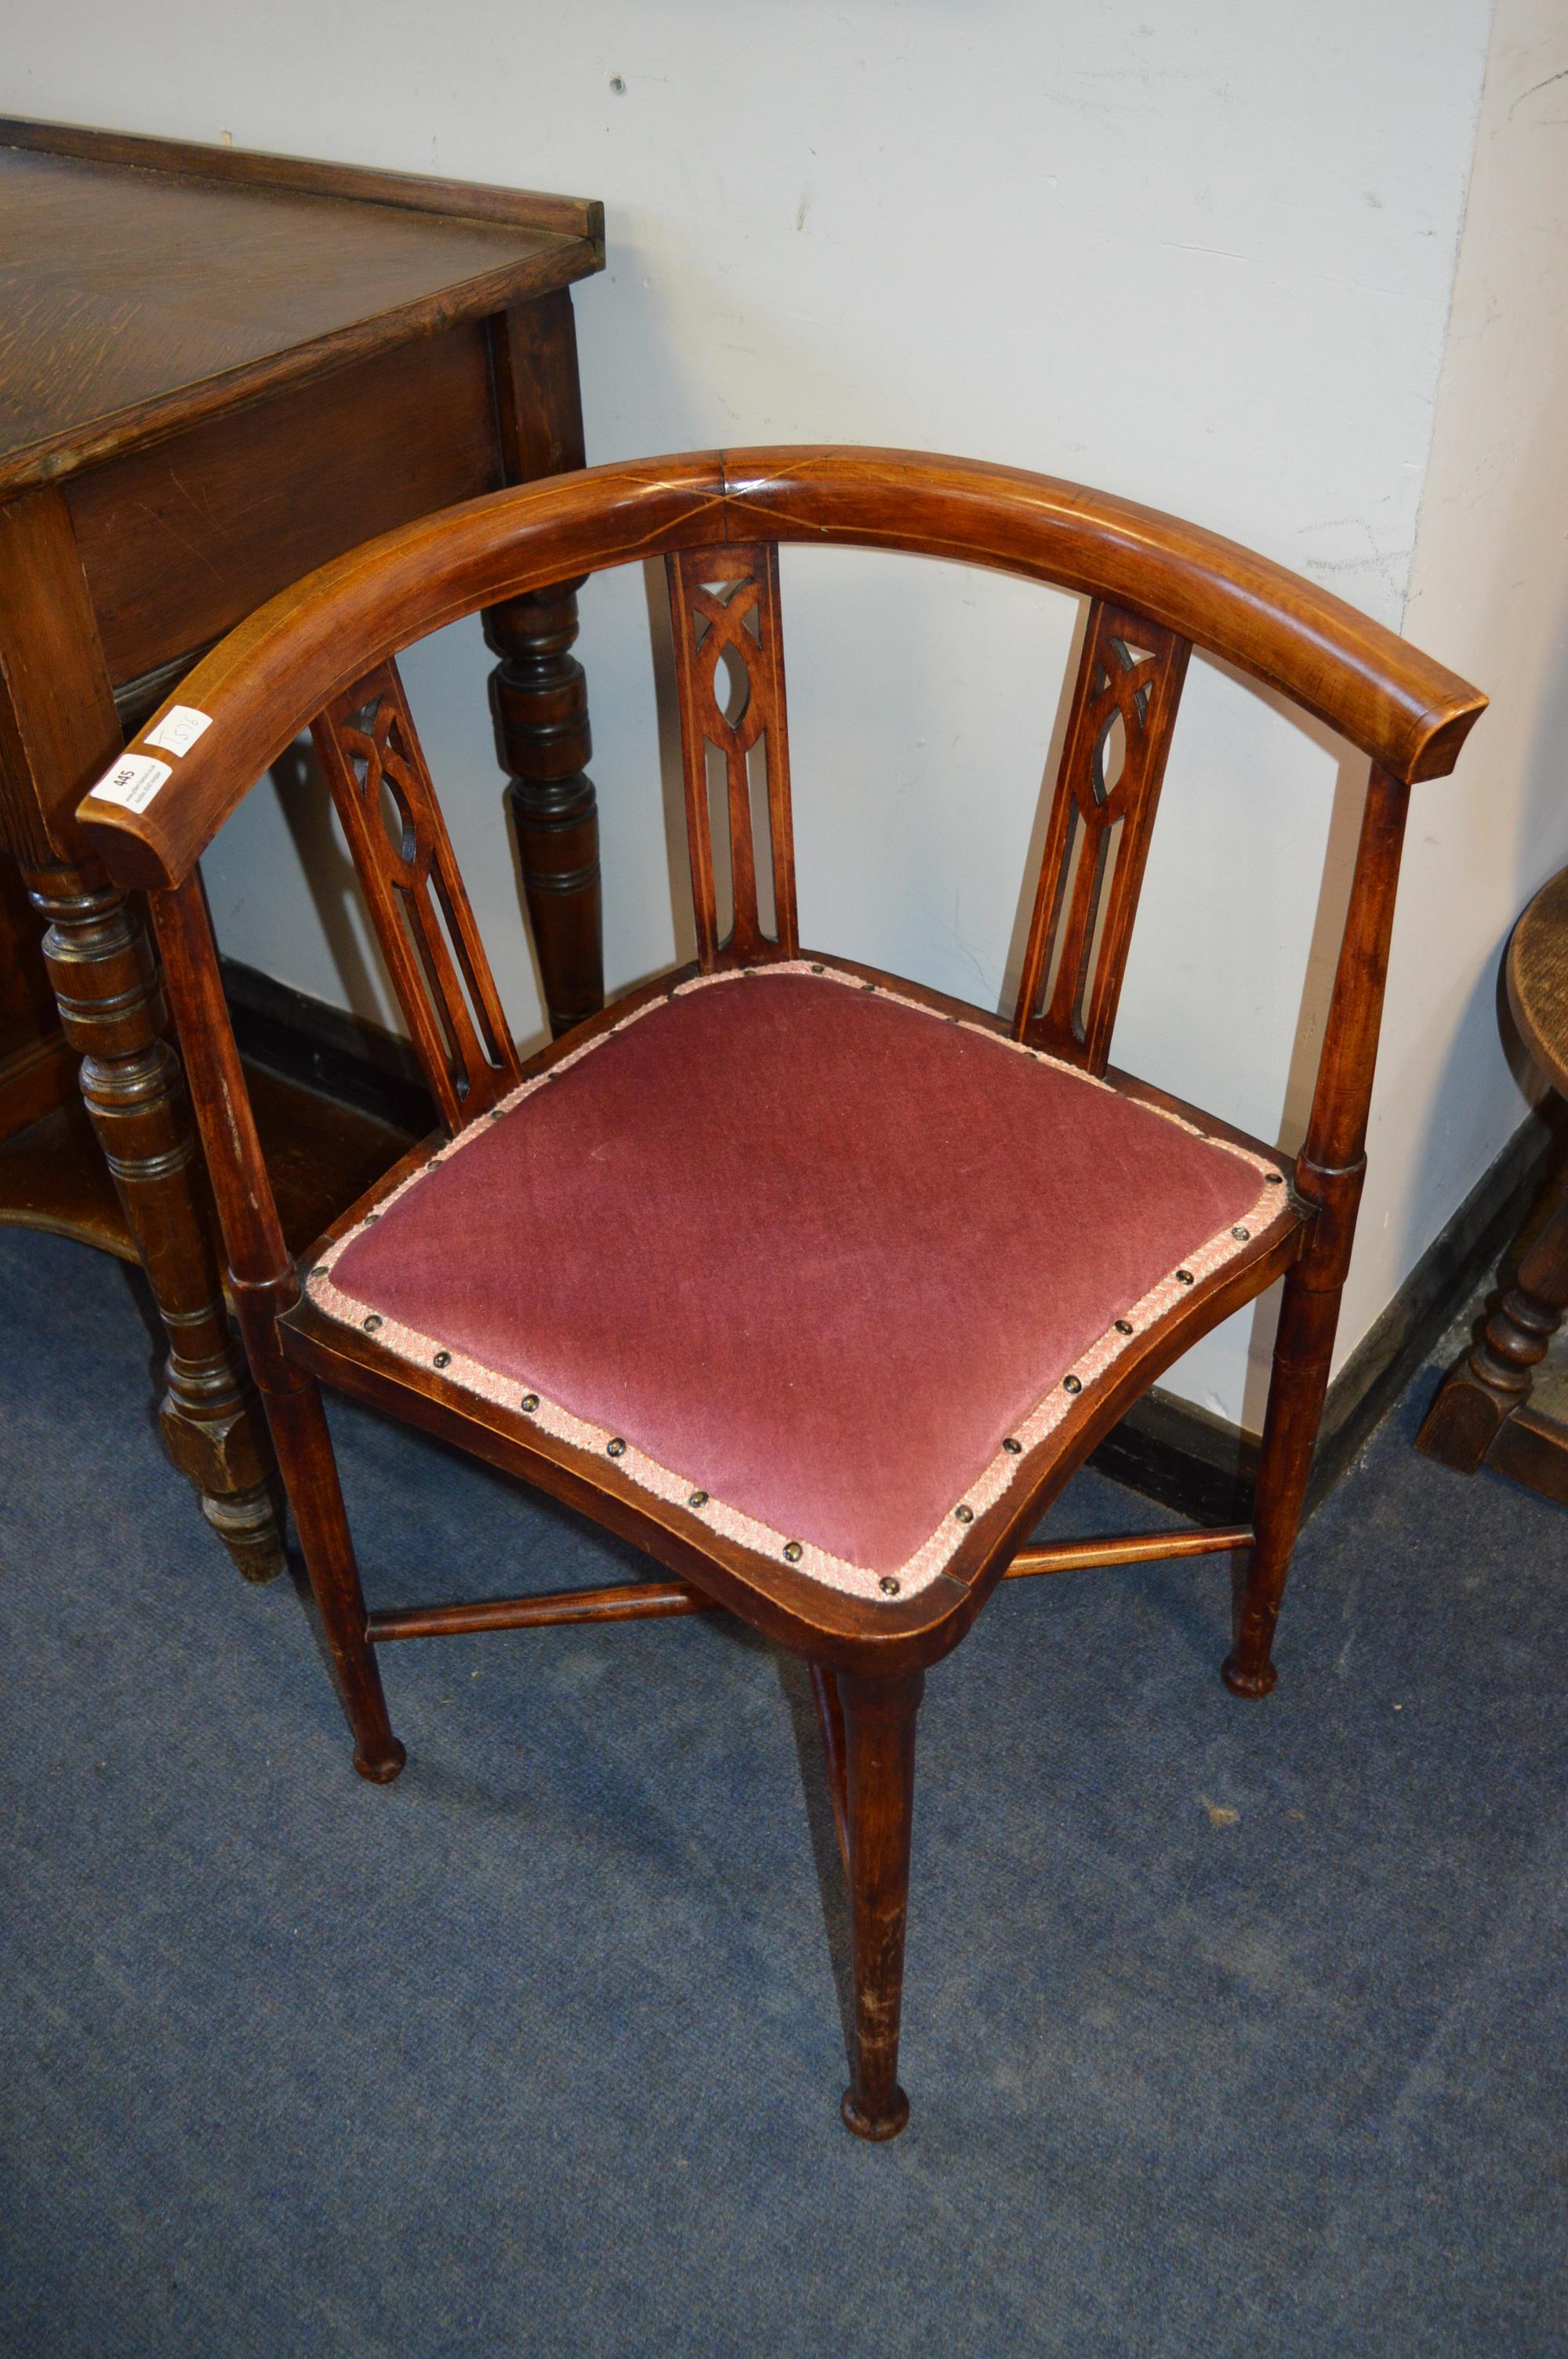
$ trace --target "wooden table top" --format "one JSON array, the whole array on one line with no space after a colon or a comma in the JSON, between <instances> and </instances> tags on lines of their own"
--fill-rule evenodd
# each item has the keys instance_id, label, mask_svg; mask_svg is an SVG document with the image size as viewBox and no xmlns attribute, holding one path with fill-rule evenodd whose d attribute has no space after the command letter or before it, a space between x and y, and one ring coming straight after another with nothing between
<instances>
[{"instance_id":1,"label":"wooden table top","mask_svg":"<svg viewBox=\"0 0 1568 2359\"><path fill-rule=\"evenodd\" d=\"M1565 868L1539 891L1519 920L1509 947L1506 969L1509 1001L1524 1043L1559 1093L1568 1096L1568 872Z\"/></svg>"},{"instance_id":2,"label":"wooden table top","mask_svg":"<svg viewBox=\"0 0 1568 2359\"><path fill-rule=\"evenodd\" d=\"M0 494L61 475L281 384L297 382L370 352L563 286L603 267L602 209L594 202L0 117Z\"/></svg>"}]
</instances>

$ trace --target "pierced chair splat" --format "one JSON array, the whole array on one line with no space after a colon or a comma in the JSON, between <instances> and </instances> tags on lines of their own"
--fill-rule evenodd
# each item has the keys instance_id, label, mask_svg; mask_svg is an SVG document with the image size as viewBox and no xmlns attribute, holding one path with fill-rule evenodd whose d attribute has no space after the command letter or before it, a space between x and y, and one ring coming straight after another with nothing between
<instances>
[{"instance_id":1,"label":"pierced chair splat","mask_svg":"<svg viewBox=\"0 0 1568 2359\"><path fill-rule=\"evenodd\" d=\"M908 2116L897 2073L916 1716L926 1672L957 1645L1002 1579L1171 1556L1244 1559L1227 1683L1248 1697L1273 1685L1271 1643L1314 1441L1355 1221L1402 827L1411 782L1449 770L1484 699L1326 592L1191 526L1050 479L907 453L810 449L707 453L601 469L480 501L372 544L261 611L180 687L211 723L140 809L95 790L80 816L118 882L148 891L224 1228L237 1314L271 1423L360 1770L381 1780L400 1769L375 1651L395 1638L729 1609L809 1663L850 1892L855 2008L845 2122L864 2138L893 2136ZM780 541L877 545L977 562L1090 596L1016 1006L1003 1019L798 941L777 550ZM523 1062L512 1044L395 666L399 648L446 622L561 580L664 553L669 573L697 956ZM1372 758L1365 820L1306 1139L1294 1160L1108 1065L1111 1033L1181 686L1198 645L1325 717ZM310 723L383 951L444 1125L351 1210L297 1270L284 1247L233 1045L196 862L254 778ZM659 1576L596 1592L366 1608L318 1389L323 1381L516 1474L643 1547ZM1252 1524L1030 1546L1039 1516L1102 1435L1195 1338L1281 1277L1284 1294Z\"/></svg>"}]
</instances>

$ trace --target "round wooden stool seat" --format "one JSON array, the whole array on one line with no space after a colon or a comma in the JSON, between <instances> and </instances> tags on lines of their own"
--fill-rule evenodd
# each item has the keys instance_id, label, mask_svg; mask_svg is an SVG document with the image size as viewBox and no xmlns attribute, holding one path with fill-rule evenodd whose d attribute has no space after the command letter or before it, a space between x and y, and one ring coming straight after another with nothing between
<instances>
[{"instance_id":1,"label":"round wooden stool seat","mask_svg":"<svg viewBox=\"0 0 1568 2359\"><path fill-rule=\"evenodd\" d=\"M1558 1093L1568 1097L1568 869L1563 870L1538 892L1516 925L1506 959L1506 979L1509 1006L1524 1044Z\"/></svg>"}]
</instances>

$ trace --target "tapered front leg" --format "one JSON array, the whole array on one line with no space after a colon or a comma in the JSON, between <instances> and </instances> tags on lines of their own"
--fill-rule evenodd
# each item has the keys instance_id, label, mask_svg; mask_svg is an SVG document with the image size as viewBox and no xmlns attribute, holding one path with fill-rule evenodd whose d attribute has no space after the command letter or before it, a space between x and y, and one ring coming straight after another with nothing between
<instances>
[{"instance_id":1,"label":"tapered front leg","mask_svg":"<svg viewBox=\"0 0 1568 2359\"><path fill-rule=\"evenodd\" d=\"M152 911L191 1078L193 1100L223 1227L235 1318L266 1413L282 1480L292 1508L331 1672L355 1744L354 1767L368 1779L384 1783L398 1775L406 1756L390 1728L329 1430L317 1382L286 1353L279 1320L298 1299L298 1279L279 1222L228 1011L200 873L195 871L178 888L153 897Z\"/></svg>"},{"instance_id":2,"label":"tapered front leg","mask_svg":"<svg viewBox=\"0 0 1568 2359\"><path fill-rule=\"evenodd\" d=\"M292 1509L337 1691L354 1740L354 1767L372 1782L390 1782L406 1764L406 1749L392 1733L378 1664L366 1634L366 1608L342 1499L333 1449L318 1385L289 1368L287 1388L274 1388L263 1375L264 1397L281 1473Z\"/></svg>"},{"instance_id":3,"label":"tapered front leg","mask_svg":"<svg viewBox=\"0 0 1568 2359\"><path fill-rule=\"evenodd\" d=\"M1326 1293L1312 1289L1309 1270L1300 1266L1287 1277L1278 1332L1255 1498L1253 1522L1256 1538L1241 1572L1235 1619L1235 1645L1221 1671L1226 1683L1237 1695L1258 1700L1271 1691L1278 1677L1271 1659L1272 1640L1295 1543L1328 1381L1340 1297L1337 1286Z\"/></svg>"},{"instance_id":4,"label":"tapered front leg","mask_svg":"<svg viewBox=\"0 0 1568 2359\"><path fill-rule=\"evenodd\" d=\"M897 2079L913 1808L915 1720L924 1688L924 1672L897 1677L838 1676L838 1686L843 1714L847 1824L854 1986L854 2047L851 2082L841 2104L844 2122L860 2137L880 2142L896 2136L906 2124L910 2106Z\"/></svg>"},{"instance_id":5,"label":"tapered front leg","mask_svg":"<svg viewBox=\"0 0 1568 2359\"><path fill-rule=\"evenodd\" d=\"M849 1868L848 1805L847 1800L844 1713L835 1672L815 1661L808 1666L823 1748L824 1763L842 1862L848 1876Z\"/></svg>"}]
</instances>

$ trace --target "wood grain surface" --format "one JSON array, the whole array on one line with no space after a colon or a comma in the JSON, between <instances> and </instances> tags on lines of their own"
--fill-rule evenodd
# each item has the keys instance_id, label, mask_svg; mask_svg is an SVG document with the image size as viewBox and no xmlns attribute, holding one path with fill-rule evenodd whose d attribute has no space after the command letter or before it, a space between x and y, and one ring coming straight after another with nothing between
<instances>
[{"instance_id":1,"label":"wood grain surface","mask_svg":"<svg viewBox=\"0 0 1568 2359\"><path fill-rule=\"evenodd\" d=\"M416 201L408 180L300 165L221 149L180 155L178 143L129 141L101 134L0 120L0 491L61 473L254 395L566 285L603 266L597 207L515 195L512 218L434 210L454 184L435 183Z\"/></svg>"},{"instance_id":2,"label":"wood grain surface","mask_svg":"<svg viewBox=\"0 0 1568 2359\"><path fill-rule=\"evenodd\" d=\"M1509 948L1505 968L1509 1003L1526 1047L1558 1092L1568 1097L1568 872L1565 868L1541 888L1519 919Z\"/></svg>"}]
</instances>

